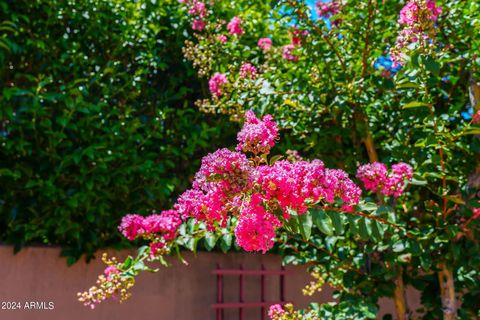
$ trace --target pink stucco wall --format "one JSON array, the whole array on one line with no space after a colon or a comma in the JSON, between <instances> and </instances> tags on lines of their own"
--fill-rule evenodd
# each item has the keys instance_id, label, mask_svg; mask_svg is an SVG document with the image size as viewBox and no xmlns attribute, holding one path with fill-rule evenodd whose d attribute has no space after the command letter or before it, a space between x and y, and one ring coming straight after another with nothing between
<instances>
[{"instance_id":1,"label":"pink stucco wall","mask_svg":"<svg viewBox=\"0 0 480 320\"><path fill-rule=\"evenodd\" d=\"M262 263L269 269L280 269L280 258L274 255L242 254L199 253L196 257L191 254L184 255L191 265L186 266L173 259L171 268L161 268L158 273L141 275L132 291L134 297L121 304L109 301L92 310L86 308L76 301L76 292L86 289L93 284L104 267L99 258L88 264L82 261L71 267L66 266L65 259L59 256L59 248L32 247L26 248L16 255L12 255L12 247L0 246L0 301L20 302L22 310L0 310L0 320L84 320L121 320L125 319L160 320L204 320L215 319L215 314L210 305L215 302L216 292L216 277L210 273L219 262L224 268L236 268L241 264L247 269L259 269ZM301 307L306 305L308 301L331 302L331 290L327 288L313 297L304 297L300 290L311 280L303 267L287 267L288 274L286 278L286 299ZM259 301L259 277L247 277L245 281L245 301ZM225 301L237 302L238 278L230 278L225 281ZM267 301L274 301L278 299L279 281L277 276L266 279ZM24 310L25 302L36 302L47 307L54 307L49 310ZM253 320L260 319L258 309L245 311L244 320ZM382 310L391 312L393 305L391 301L386 300L382 302ZM237 312L225 312L225 320L238 319ZM118 257L125 257L130 252L125 251L114 253ZM409 299L419 299L414 295L409 295Z\"/></svg>"}]
</instances>

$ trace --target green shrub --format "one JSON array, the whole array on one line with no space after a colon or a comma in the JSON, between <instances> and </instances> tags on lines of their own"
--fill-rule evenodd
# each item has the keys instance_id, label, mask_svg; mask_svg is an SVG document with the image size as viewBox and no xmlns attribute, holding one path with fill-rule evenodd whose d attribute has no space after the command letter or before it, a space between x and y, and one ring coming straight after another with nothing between
<instances>
[{"instance_id":1,"label":"green shrub","mask_svg":"<svg viewBox=\"0 0 480 320\"><path fill-rule=\"evenodd\" d=\"M0 50L0 84L0 240L15 245L16 250L29 243L61 244L70 264L86 252L88 260L99 247L124 245L116 229L120 217L129 212L144 213L155 208L168 207L171 199L188 185L199 164L199 156L233 138L227 121L203 115L189 102L201 97L205 87L182 57L181 50L185 37L182 19L175 0L163 0L161 4L148 0L71 1L64 0L12 1L0 3L0 19L16 30L0 31L2 43Z\"/></svg>"}]
</instances>

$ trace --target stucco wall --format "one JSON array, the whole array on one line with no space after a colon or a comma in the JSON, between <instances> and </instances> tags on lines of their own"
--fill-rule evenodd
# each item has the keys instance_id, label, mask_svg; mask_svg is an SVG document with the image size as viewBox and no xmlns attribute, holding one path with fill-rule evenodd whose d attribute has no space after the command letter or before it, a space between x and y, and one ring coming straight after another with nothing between
<instances>
[{"instance_id":1,"label":"stucco wall","mask_svg":"<svg viewBox=\"0 0 480 320\"><path fill-rule=\"evenodd\" d=\"M28 247L16 255L12 255L12 247L0 246L0 278L2 282L0 289L0 301L20 302L23 310L0 310L0 320L78 320L82 319L97 320L121 320L125 319L160 320L204 320L215 319L215 314L210 305L216 302L216 279L212 272L218 262L225 268L236 268L241 264L247 269L259 269L262 263L269 269L280 269L280 258L274 255L242 254L199 253L196 257L191 254L184 255L191 265L186 266L173 259L171 268L161 268L158 273L141 275L132 291L133 297L120 305L113 301L109 301L92 310L86 308L76 301L76 292L86 289L94 283L98 274L102 272L104 267L99 258L88 264L82 261L71 267L66 266L65 259L59 256L59 248ZM309 276L302 267L286 267L289 273L286 277L286 299L301 307L312 301L326 302L332 300L328 287L314 297L304 297L300 291L310 280ZM260 277L246 277L245 282L245 301L259 301ZM237 302L238 278L234 277L225 280L225 301ZM278 300L279 280L277 276L266 279L267 301L274 301ZM24 310L25 302L43 302L46 307L53 305L53 310ZM244 320L253 320L260 319L258 309L245 311ZM382 304L382 311L391 311L393 306L392 301L384 300ZM237 312L225 312L225 320L238 319ZM125 251L113 253L118 257L124 257L130 252ZM419 299L410 293L409 300Z\"/></svg>"}]
</instances>

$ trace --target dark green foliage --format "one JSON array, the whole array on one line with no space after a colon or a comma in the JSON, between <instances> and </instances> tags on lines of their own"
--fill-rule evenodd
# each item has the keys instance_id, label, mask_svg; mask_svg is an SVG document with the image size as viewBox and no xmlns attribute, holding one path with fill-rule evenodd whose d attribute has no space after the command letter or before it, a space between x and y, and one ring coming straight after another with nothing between
<instances>
[{"instance_id":1,"label":"dark green foliage","mask_svg":"<svg viewBox=\"0 0 480 320\"><path fill-rule=\"evenodd\" d=\"M228 122L202 114L189 102L201 97L202 87L191 67L183 61L181 50L185 37L182 19L175 0L150 1L93 1L41 0L25 1L12 0L0 3L0 22L5 21L14 29L1 31L0 63L0 226L0 241L15 245L17 250L28 243L58 244L62 246L71 263L85 253L89 259L98 248L109 246L124 246L115 227L125 213L167 209L180 191L188 186L202 156L220 145L232 144L236 128L230 130Z\"/></svg>"}]
</instances>

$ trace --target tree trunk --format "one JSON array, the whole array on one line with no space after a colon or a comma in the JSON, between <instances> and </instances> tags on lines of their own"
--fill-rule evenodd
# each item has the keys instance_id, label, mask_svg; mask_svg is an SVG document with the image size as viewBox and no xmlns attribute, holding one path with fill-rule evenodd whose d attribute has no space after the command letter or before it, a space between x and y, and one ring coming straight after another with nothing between
<instances>
[{"instance_id":1,"label":"tree trunk","mask_svg":"<svg viewBox=\"0 0 480 320\"><path fill-rule=\"evenodd\" d=\"M442 303L443 317L444 320L452 320L457 318L457 308L455 294L454 280L452 271L442 262L439 266L440 270L438 274L441 296Z\"/></svg>"},{"instance_id":2,"label":"tree trunk","mask_svg":"<svg viewBox=\"0 0 480 320\"><path fill-rule=\"evenodd\" d=\"M394 300L397 318L397 320L406 320L409 318L406 301L404 284L403 279L403 268L400 268L399 273L395 279L395 283Z\"/></svg>"}]
</instances>

